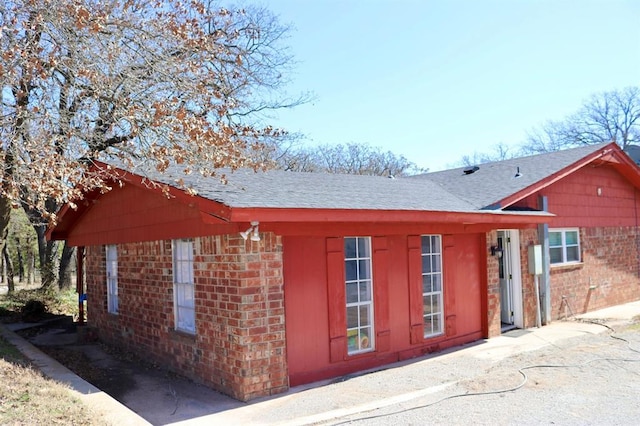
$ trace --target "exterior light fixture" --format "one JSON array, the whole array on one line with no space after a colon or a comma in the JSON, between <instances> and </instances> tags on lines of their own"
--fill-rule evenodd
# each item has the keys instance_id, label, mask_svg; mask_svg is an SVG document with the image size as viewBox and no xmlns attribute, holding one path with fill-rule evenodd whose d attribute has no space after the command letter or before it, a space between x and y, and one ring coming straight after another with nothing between
<instances>
[{"instance_id":1,"label":"exterior light fixture","mask_svg":"<svg viewBox=\"0 0 640 426\"><path fill-rule=\"evenodd\" d=\"M495 256L499 258L501 258L503 255L503 248L502 248L497 245L493 246L491 246L490 249L491 256Z\"/></svg>"},{"instance_id":2,"label":"exterior light fixture","mask_svg":"<svg viewBox=\"0 0 640 426\"><path fill-rule=\"evenodd\" d=\"M250 238L250 240L256 242L260 241L259 228L259 222L252 222L253 228L253 232Z\"/></svg>"},{"instance_id":3,"label":"exterior light fixture","mask_svg":"<svg viewBox=\"0 0 640 426\"><path fill-rule=\"evenodd\" d=\"M251 221L251 226L244 231L240 232L240 236L246 241L249 237L251 241L253 241L257 242L260 241L259 230L259 222L255 221Z\"/></svg>"}]
</instances>

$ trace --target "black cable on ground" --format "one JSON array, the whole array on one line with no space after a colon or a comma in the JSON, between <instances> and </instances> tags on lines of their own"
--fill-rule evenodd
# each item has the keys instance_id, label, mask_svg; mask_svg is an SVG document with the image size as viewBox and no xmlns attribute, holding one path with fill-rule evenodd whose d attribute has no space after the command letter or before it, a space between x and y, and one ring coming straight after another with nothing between
<instances>
[{"instance_id":1,"label":"black cable on ground","mask_svg":"<svg viewBox=\"0 0 640 426\"><path fill-rule=\"evenodd\" d=\"M615 336L616 330L604 323L602 323L595 321L584 319L580 319L581 323L582 322L598 325L606 328L611 332L610 337L613 339L624 341L627 345L627 348L632 351L640 354L640 350L631 347L631 343L626 339L623 338L616 335Z\"/></svg>"},{"instance_id":2,"label":"black cable on ground","mask_svg":"<svg viewBox=\"0 0 640 426\"><path fill-rule=\"evenodd\" d=\"M614 358L597 358L578 364L539 364L527 366L518 369L518 373L522 374L523 380L516 386L511 388L493 391L466 393L447 396L433 402L384 414L375 415L333 423L334 426L347 424L386 417L409 412L430 407L448 400L464 397L492 395L514 392L523 387L528 382L528 377L524 370L539 368L570 368L583 367L597 361L640 362L640 359ZM640 353L640 350L631 347L631 343L626 339L610 334L610 338L623 341L627 343L627 348L634 352ZM602 326L614 333L616 332L613 328L605 324L586 320L580 321Z\"/></svg>"}]
</instances>

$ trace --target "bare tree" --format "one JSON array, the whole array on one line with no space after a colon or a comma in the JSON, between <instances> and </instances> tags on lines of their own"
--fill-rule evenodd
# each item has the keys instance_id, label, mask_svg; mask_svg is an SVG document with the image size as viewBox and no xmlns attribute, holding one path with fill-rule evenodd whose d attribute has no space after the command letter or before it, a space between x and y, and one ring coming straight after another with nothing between
<instances>
[{"instance_id":1,"label":"bare tree","mask_svg":"<svg viewBox=\"0 0 640 426\"><path fill-rule=\"evenodd\" d=\"M0 137L3 145L0 154L0 231L4 236L10 207L24 206L38 234L44 285L50 284L54 276L51 260L57 250L43 238L47 223L55 220L55 212L63 202L73 203L82 197L82 192L96 187L107 192L114 171L91 167L95 158L118 160L133 169L140 163L152 164L162 172L171 161L183 165L185 173L198 172L212 177L219 167L265 167L249 153L262 149L265 138L279 138L283 133L264 124L266 111L293 106L305 101L305 97L285 98L281 94L292 59L283 43L289 29L263 8L232 11L217 6L215 1L179 0L160 2L149 0L99 2L88 0L8 0L0 3L0 83L1 91Z\"/></svg>"},{"instance_id":2,"label":"bare tree","mask_svg":"<svg viewBox=\"0 0 640 426\"><path fill-rule=\"evenodd\" d=\"M471 155L464 155L459 162L460 165L467 166L471 166L486 163L504 160L518 156L518 151L511 146L503 142L500 142L492 147L492 151L487 153L475 152Z\"/></svg>"},{"instance_id":3,"label":"bare tree","mask_svg":"<svg viewBox=\"0 0 640 426\"><path fill-rule=\"evenodd\" d=\"M418 173L425 171L401 155L397 155L389 151L385 151L378 147L372 147L367 144L361 144L355 143L331 145L326 144L313 147L303 147L296 142L285 145L272 145L271 159L274 167L292 171L339 173L350 174L392 176L399 176Z\"/></svg>"},{"instance_id":4,"label":"bare tree","mask_svg":"<svg viewBox=\"0 0 640 426\"><path fill-rule=\"evenodd\" d=\"M536 153L552 151L580 145L615 141L625 150L631 142L640 138L640 87L629 87L624 89L605 92L592 95L577 112L560 121L549 121L538 129L534 129L529 135L522 147L524 153Z\"/></svg>"},{"instance_id":5,"label":"bare tree","mask_svg":"<svg viewBox=\"0 0 640 426\"><path fill-rule=\"evenodd\" d=\"M340 144L336 145L323 145L318 147L317 154L321 164L325 170L334 173L343 173L367 175L394 176L400 176L406 174L416 173L421 171L416 165L405 158L404 156L395 154L390 151L384 151L377 147L372 147L366 144L349 143L345 145Z\"/></svg>"},{"instance_id":6,"label":"bare tree","mask_svg":"<svg viewBox=\"0 0 640 426\"><path fill-rule=\"evenodd\" d=\"M467 165L472 165L502 160L519 156L536 154L560 150L581 145L615 141L626 151L633 142L640 140L640 87L629 87L624 89L605 92L592 95L577 112L567 117L563 120L549 121L529 132L526 140L518 148L501 143L493 147L493 152L485 153L476 152L472 155L464 155L458 164Z\"/></svg>"}]
</instances>

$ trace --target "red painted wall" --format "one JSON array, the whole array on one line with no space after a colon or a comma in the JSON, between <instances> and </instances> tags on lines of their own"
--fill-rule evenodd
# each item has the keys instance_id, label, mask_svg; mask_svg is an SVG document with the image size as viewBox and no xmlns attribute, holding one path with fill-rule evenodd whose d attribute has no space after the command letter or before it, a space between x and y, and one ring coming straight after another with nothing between
<instances>
[{"instance_id":1,"label":"red painted wall","mask_svg":"<svg viewBox=\"0 0 640 426\"><path fill-rule=\"evenodd\" d=\"M285 320L287 341L291 342L287 349L287 356L289 360L289 374L293 373L298 375L326 364L329 357L329 348L327 342L328 330L327 289L326 285L327 275L325 238L285 237L283 241L284 253L284 265Z\"/></svg>"},{"instance_id":2,"label":"red painted wall","mask_svg":"<svg viewBox=\"0 0 640 426\"><path fill-rule=\"evenodd\" d=\"M411 237L404 235L392 235L373 238L374 297L376 333L376 351L353 356L346 355L346 342L340 335L346 328L344 317L344 273L342 269L337 273L331 270L344 262L343 254L333 252L340 249L342 238L292 236L283 238L287 356L291 386L341 375L416 356L479 339L483 333L483 293L486 288L485 260L481 259L485 242L484 234L443 235L443 254L445 335L423 340L421 333L417 340L411 337L412 315L421 318L421 258L410 260L410 256L417 256L409 248ZM376 271L376 264L385 263L389 266ZM417 293L420 304L410 303Z\"/></svg>"},{"instance_id":3,"label":"red painted wall","mask_svg":"<svg viewBox=\"0 0 640 426\"><path fill-rule=\"evenodd\" d=\"M213 225L204 223L197 206L185 204L164 196L159 190L154 191L131 185L126 185L121 188L117 188L101 196L78 221L70 233L68 240L71 245L87 246L94 245L98 241L103 244L114 244L133 241L155 241L164 239L183 238L237 232L237 226L232 224Z\"/></svg>"},{"instance_id":4,"label":"red painted wall","mask_svg":"<svg viewBox=\"0 0 640 426\"><path fill-rule=\"evenodd\" d=\"M445 296L445 302L447 322L447 326L451 328L451 335L475 335L481 328L481 320L482 310L481 301L482 283L481 274L484 270L479 266L483 263L480 255L483 251L484 239L478 234L469 234L467 235L457 235L445 236L444 243L445 258L444 268L446 272L445 283L449 291Z\"/></svg>"},{"instance_id":5,"label":"red painted wall","mask_svg":"<svg viewBox=\"0 0 640 426\"><path fill-rule=\"evenodd\" d=\"M553 228L564 227L632 226L638 225L636 219L640 210L640 198L631 184L611 166L588 166L574 173L516 204L520 206L537 207L537 201L538 195L548 196L549 211L557 216L550 221L549 226ZM601 188L601 195L598 195L598 188Z\"/></svg>"}]
</instances>

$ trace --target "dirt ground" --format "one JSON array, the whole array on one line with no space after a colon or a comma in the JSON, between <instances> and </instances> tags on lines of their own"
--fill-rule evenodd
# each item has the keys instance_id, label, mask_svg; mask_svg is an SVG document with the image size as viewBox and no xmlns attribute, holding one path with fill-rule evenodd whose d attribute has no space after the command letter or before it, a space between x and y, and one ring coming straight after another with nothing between
<instances>
[{"instance_id":1,"label":"dirt ground","mask_svg":"<svg viewBox=\"0 0 640 426\"><path fill-rule=\"evenodd\" d=\"M34 344L41 350L93 385L119 400L135 385L131 379L132 372L141 370L150 371L156 369L153 365L145 362L128 353L123 352L99 342L93 342L90 346L96 346L113 358L113 362L105 363L94 363L87 352L87 345L79 344L68 344L70 339L61 338L59 345L42 337L54 331L57 337L72 336L77 337L77 324L72 322L71 317L62 317L57 321L49 322L45 325L21 330L16 332Z\"/></svg>"}]
</instances>

